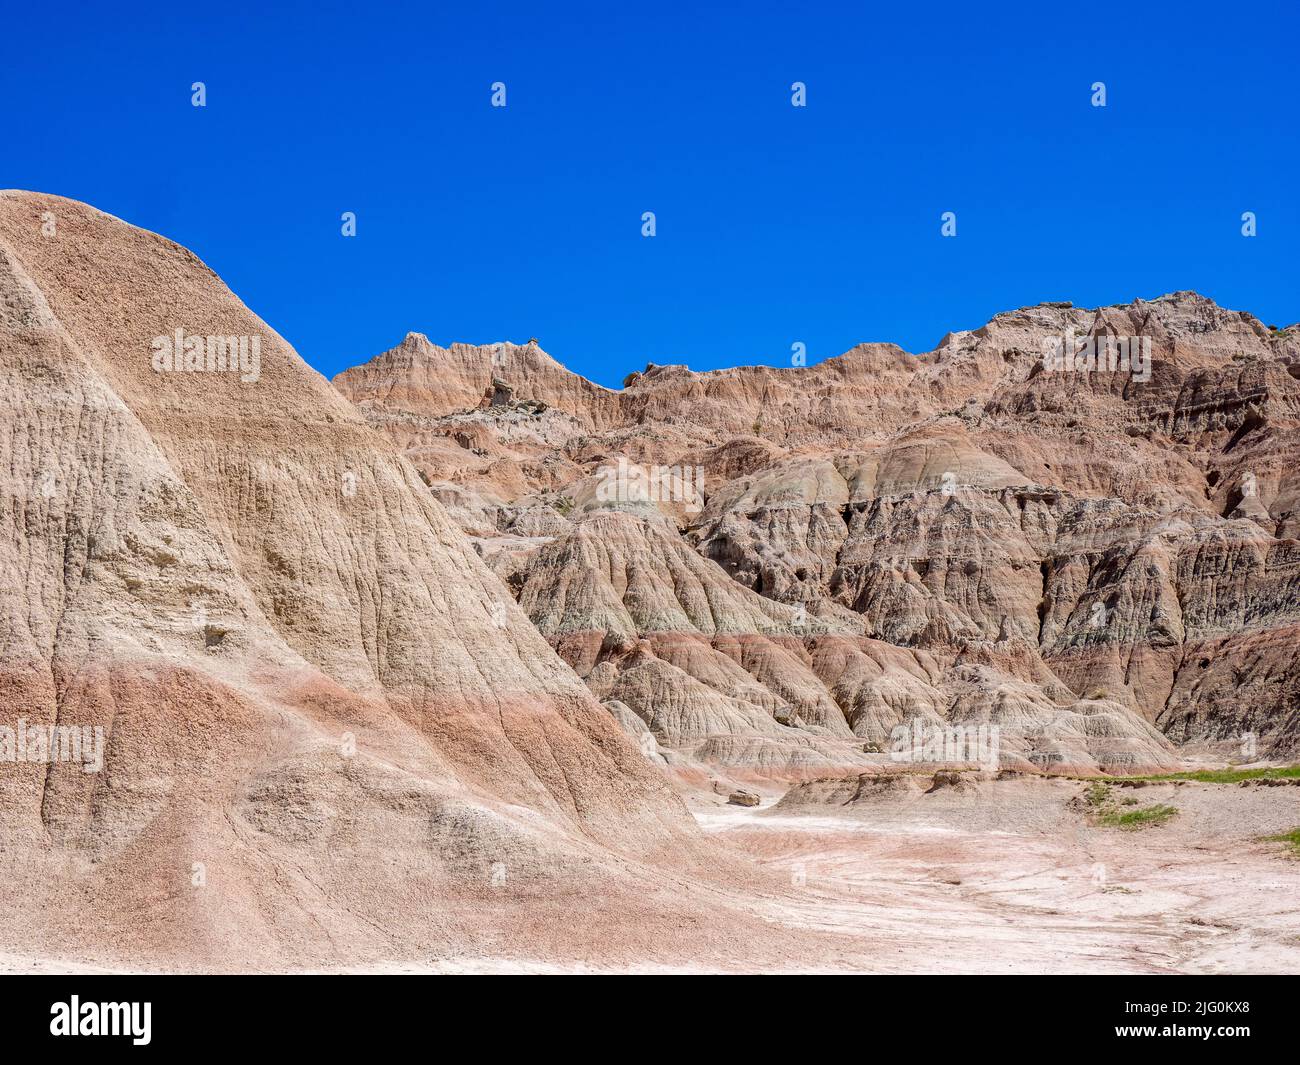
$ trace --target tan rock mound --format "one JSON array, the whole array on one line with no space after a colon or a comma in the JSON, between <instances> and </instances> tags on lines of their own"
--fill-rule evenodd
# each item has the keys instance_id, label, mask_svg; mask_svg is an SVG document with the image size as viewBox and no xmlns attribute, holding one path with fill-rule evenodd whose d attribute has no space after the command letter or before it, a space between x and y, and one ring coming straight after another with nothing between
<instances>
[{"instance_id":1,"label":"tan rock mound","mask_svg":"<svg viewBox=\"0 0 1300 1065\"><path fill-rule=\"evenodd\" d=\"M0 762L0 920L7 949L230 967L300 962L347 964L467 949L480 934L484 898L519 899L499 930L522 934L565 895L643 893L652 868L628 864L701 847L687 813L651 764L547 644L484 565L409 463L186 249L79 204L53 197L0 193L0 395L6 537L0 539L0 723L8 728L100 730L102 766L84 773L82 760ZM57 239L42 235L42 213L57 215ZM180 368L160 357L177 343Z\"/></svg>"}]
</instances>

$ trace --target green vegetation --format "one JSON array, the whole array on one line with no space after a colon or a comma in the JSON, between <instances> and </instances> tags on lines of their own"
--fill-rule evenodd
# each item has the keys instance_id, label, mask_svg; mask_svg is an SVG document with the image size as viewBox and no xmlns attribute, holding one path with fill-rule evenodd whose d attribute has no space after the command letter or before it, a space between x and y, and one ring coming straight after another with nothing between
<instances>
[{"instance_id":1,"label":"green vegetation","mask_svg":"<svg viewBox=\"0 0 1300 1065\"><path fill-rule=\"evenodd\" d=\"M1287 843L1294 856L1300 857L1300 828L1298 828L1286 833L1263 837L1264 841Z\"/></svg>"},{"instance_id":2,"label":"green vegetation","mask_svg":"<svg viewBox=\"0 0 1300 1065\"><path fill-rule=\"evenodd\" d=\"M1131 830L1152 825L1162 825L1178 813L1176 808L1166 804L1157 804L1152 806L1125 811L1110 809L1102 811L1098 818L1098 823L1104 826Z\"/></svg>"},{"instance_id":3,"label":"green vegetation","mask_svg":"<svg viewBox=\"0 0 1300 1065\"><path fill-rule=\"evenodd\" d=\"M1300 766L1247 769L1223 769L1190 771L1158 775L1117 778L1108 778L1149 781L1189 781L1230 784L1251 779L1287 779L1300 778Z\"/></svg>"},{"instance_id":4,"label":"green vegetation","mask_svg":"<svg viewBox=\"0 0 1300 1065\"><path fill-rule=\"evenodd\" d=\"M1100 826L1132 830L1165 823L1178 813L1176 808L1166 804L1157 804L1150 806L1125 810L1119 806L1133 806L1137 801L1129 797L1117 804L1109 784L1102 781L1093 781L1084 795L1084 802L1091 812L1095 823Z\"/></svg>"}]
</instances>

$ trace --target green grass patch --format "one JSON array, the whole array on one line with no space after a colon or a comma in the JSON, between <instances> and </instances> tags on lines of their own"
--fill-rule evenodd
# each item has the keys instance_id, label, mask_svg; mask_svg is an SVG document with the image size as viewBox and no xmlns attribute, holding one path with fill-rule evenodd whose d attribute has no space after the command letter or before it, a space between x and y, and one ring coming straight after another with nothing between
<instances>
[{"instance_id":1,"label":"green grass patch","mask_svg":"<svg viewBox=\"0 0 1300 1065\"><path fill-rule=\"evenodd\" d=\"M1158 804L1150 806L1124 811L1112 809L1103 810L1098 817L1098 824L1105 826L1131 830L1165 823L1177 814L1177 808L1166 804Z\"/></svg>"},{"instance_id":2,"label":"green grass patch","mask_svg":"<svg viewBox=\"0 0 1300 1065\"><path fill-rule=\"evenodd\" d=\"M1129 796L1117 801L1110 784L1104 781L1092 781L1083 795L1083 803L1088 809L1092 820L1098 826L1132 830L1165 823L1178 813L1176 808L1165 803L1135 808L1137 800Z\"/></svg>"},{"instance_id":3,"label":"green grass patch","mask_svg":"<svg viewBox=\"0 0 1300 1065\"><path fill-rule=\"evenodd\" d=\"M1271 842L1279 842L1287 844L1293 855L1300 858L1300 827L1289 832L1270 836L1263 837L1264 841Z\"/></svg>"},{"instance_id":4,"label":"green grass patch","mask_svg":"<svg viewBox=\"0 0 1300 1065\"><path fill-rule=\"evenodd\" d=\"M1199 770L1157 775L1126 777L1115 777L1103 778L1109 780L1137 780L1153 782L1178 780L1211 783L1230 784L1252 779L1287 779L1300 778L1300 766L1233 769Z\"/></svg>"}]
</instances>

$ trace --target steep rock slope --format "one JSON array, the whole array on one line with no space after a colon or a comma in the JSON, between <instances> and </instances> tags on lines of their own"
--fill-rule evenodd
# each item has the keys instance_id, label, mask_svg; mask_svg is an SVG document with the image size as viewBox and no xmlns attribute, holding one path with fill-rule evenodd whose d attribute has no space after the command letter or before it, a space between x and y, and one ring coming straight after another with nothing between
<instances>
[{"instance_id":1,"label":"steep rock slope","mask_svg":"<svg viewBox=\"0 0 1300 1065\"><path fill-rule=\"evenodd\" d=\"M85 206L52 196L0 193L0 442L4 535L0 540L0 723L10 730L100 728L104 744L98 773L72 761L0 761L0 906L7 949L227 967L294 962L339 963L473 951L488 936L565 937L564 923L545 916L581 896L598 912L644 895L666 853L686 866L706 851L679 799L524 616L404 458L186 249ZM194 370L157 370L159 352L178 330L205 343ZM217 336L248 339L236 371L204 361ZM629 902L627 912L656 925L649 908Z\"/></svg>"}]
</instances>

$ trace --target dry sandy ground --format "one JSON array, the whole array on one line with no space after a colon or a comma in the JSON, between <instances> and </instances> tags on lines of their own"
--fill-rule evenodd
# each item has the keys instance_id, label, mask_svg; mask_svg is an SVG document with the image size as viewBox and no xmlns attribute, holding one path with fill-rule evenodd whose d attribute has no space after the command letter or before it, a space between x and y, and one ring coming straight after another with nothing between
<instances>
[{"instance_id":1,"label":"dry sandy ground","mask_svg":"<svg viewBox=\"0 0 1300 1065\"><path fill-rule=\"evenodd\" d=\"M918 793L847 805L815 804L749 809L713 804L695 811L700 821L761 863L788 872L793 897L772 908L774 919L873 941L880 972L1300 972L1300 865L1280 845L1256 839L1300 826L1300 787L1245 787L1188 783L1112 789L1118 802L1172 805L1180 812L1166 824L1134 830L1095 827L1078 800L1086 786L1072 781L1029 780L983 783L970 793Z\"/></svg>"},{"instance_id":2,"label":"dry sandy ground","mask_svg":"<svg viewBox=\"0 0 1300 1065\"><path fill-rule=\"evenodd\" d=\"M1300 788L1170 783L1111 791L1121 809L1166 802L1179 813L1164 825L1130 831L1093 825L1080 781L1029 779L980 783L967 790L911 791L870 795L848 803L811 786L778 804L779 790L767 793L758 809L729 805L719 796L695 791L688 801L705 829L771 873L751 894L732 896L734 911L785 932L810 935L808 960L794 971L986 973L1016 972L1181 973L1300 972L1300 864L1281 846L1257 838L1300 826ZM745 944L738 942L733 963L711 962L695 970L656 964L604 966L522 956L454 960L352 970L417 973L538 973L751 971ZM104 971L0 953L0 972Z\"/></svg>"}]
</instances>

